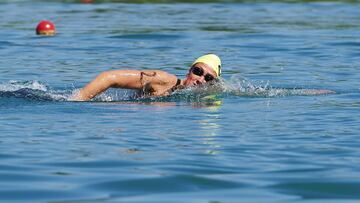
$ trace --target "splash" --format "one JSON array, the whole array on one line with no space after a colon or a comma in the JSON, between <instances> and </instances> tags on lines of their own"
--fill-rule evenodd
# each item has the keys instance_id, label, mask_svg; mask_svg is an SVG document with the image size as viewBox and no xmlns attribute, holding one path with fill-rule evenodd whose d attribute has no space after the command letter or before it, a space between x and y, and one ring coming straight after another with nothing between
<instances>
[{"instance_id":1,"label":"splash","mask_svg":"<svg viewBox=\"0 0 360 203\"><path fill-rule=\"evenodd\" d=\"M137 95L134 91L123 91L109 90L95 97L92 101L109 102L115 102L119 101L148 103L155 102L183 102L196 103L200 105L215 104L221 104L223 99L230 96L243 97L265 97L263 98L272 97L297 96L305 96L329 94L332 94L336 92L330 90L312 89L290 88L278 88L270 86L269 81L253 82L239 75L233 75L229 80L219 79L219 81L215 83L210 83L205 85L189 87L183 89L177 90L168 96L152 97L147 96L139 97Z\"/></svg>"},{"instance_id":2,"label":"splash","mask_svg":"<svg viewBox=\"0 0 360 203\"><path fill-rule=\"evenodd\" d=\"M233 75L229 81L222 80L222 85L225 93L229 95L248 97L273 97L296 96L310 96L315 95L334 94L335 92L331 90L317 89L311 89L295 88L297 87L291 88L279 88L271 86L268 81L252 82L246 78L238 75Z\"/></svg>"},{"instance_id":3,"label":"splash","mask_svg":"<svg viewBox=\"0 0 360 203\"><path fill-rule=\"evenodd\" d=\"M11 81L7 83L0 84L0 99L4 99L13 98L29 100L34 101L65 101L68 99L69 95L68 91L57 91L51 90L45 85L37 81L27 81L21 82L15 81Z\"/></svg>"},{"instance_id":4,"label":"splash","mask_svg":"<svg viewBox=\"0 0 360 203\"><path fill-rule=\"evenodd\" d=\"M201 104L217 104L221 103L222 99L229 96L254 97L272 97L295 96L306 96L328 94L332 94L336 92L330 90L291 88L277 88L273 87L267 82L258 82L256 83L238 75L235 75L228 80L221 79L215 83L201 86L191 87L175 91L172 95L159 97L135 97L135 92L131 90L111 89L95 97L92 101L99 102L118 102L120 101L127 102L188 102ZM79 89L54 90L39 81L26 81L22 82L16 81L8 81L10 82L0 84L0 99L14 98L35 101L70 101Z\"/></svg>"},{"instance_id":5,"label":"splash","mask_svg":"<svg viewBox=\"0 0 360 203\"><path fill-rule=\"evenodd\" d=\"M28 89L38 90L43 91L47 91L47 87L46 86L42 84L37 81L27 81L23 82L11 81L7 84L0 84L0 91L3 92L12 92L27 88Z\"/></svg>"}]
</instances>

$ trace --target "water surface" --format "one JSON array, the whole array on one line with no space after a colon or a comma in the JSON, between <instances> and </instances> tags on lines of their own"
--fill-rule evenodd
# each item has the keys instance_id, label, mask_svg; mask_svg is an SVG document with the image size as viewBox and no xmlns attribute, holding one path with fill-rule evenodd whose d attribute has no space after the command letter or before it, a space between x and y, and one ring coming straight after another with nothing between
<instances>
[{"instance_id":1,"label":"water surface","mask_svg":"<svg viewBox=\"0 0 360 203\"><path fill-rule=\"evenodd\" d=\"M360 23L358 3L326 2L227 2L213 1L209 3L193 2L131 4L112 1L99 1L95 4L83 4L73 1L3 1L0 5L0 57L0 201L6 202L358 202L360 183L359 103L359 45ZM194 91L182 92L169 98L134 100L129 99L130 91L112 90L89 102L70 102L68 97L102 71L118 69L160 69L184 77L189 66L196 57L209 52L217 53L223 60L223 91L201 93ZM58 34L54 37L40 37L35 35L36 24L43 19L50 19L56 24ZM309 95L304 89L327 89L337 93L321 95Z\"/></svg>"}]
</instances>

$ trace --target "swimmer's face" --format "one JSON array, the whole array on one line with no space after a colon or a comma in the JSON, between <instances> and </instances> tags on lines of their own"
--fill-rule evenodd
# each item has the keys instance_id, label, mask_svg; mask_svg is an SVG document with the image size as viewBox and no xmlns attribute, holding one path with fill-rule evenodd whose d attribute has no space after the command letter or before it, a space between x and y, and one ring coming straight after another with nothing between
<instances>
[{"instance_id":1,"label":"swimmer's face","mask_svg":"<svg viewBox=\"0 0 360 203\"><path fill-rule=\"evenodd\" d=\"M185 86L192 86L204 84L212 81L216 78L217 78L216 73L215 71L206 64L201 62L195 64L190 68L184 83Z\"/></svg>"}]
</instances>

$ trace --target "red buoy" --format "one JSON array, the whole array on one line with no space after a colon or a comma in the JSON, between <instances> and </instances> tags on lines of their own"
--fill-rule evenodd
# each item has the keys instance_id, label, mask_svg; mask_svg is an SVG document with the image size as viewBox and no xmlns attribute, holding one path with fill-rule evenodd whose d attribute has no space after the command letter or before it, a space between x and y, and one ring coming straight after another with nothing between
<instances>
[{"instance_id":1,"label":"red buoy","mask_svg":"<svg viewBox=\"0 0 360 203\"><path fill-rule=\"evenodd\" d=\"M40 22L37 26L36 31L37 35L44 35L51 36L55 35L56 30L55 29L55 25L50 21L44 20Z\"/></svg>"}]
</instances>

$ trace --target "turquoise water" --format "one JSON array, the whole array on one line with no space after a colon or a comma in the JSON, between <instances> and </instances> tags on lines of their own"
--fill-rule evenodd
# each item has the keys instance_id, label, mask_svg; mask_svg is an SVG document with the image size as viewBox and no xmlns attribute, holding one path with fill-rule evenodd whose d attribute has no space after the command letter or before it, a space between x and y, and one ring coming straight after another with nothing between
<instances>
[{"instance_id":1,"label":"turquoise water","mask_svg":"<svg viewBox=\"0 0 360 203\"><path fill-rule=\"evenodd\" d=\"M71 1L54 1L49 3L38 1L4 1L0 6L0 202L223 202L358 202L360 198L360 130L359 125L360 99L360 56L360 4L335 2L255 3L247 2L213 3L137 4L104 2L95 4L82 4ZM111 90L90 102L70 102L69 96L102 71L117 69L160 69L184 77L189 66L196 57L209 52L217 53L223 59L223 81L220 88L183 90L170 97L154 99L131 100L131 91ZM54 37L36 37L34 28L41 19L50 19L56 24L58 34ZM336 93L320 95L311 95L312 89L327 89Z\"/></svg>"}]
</instances>

